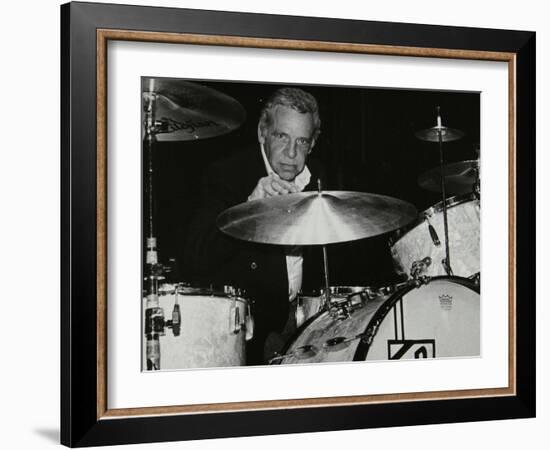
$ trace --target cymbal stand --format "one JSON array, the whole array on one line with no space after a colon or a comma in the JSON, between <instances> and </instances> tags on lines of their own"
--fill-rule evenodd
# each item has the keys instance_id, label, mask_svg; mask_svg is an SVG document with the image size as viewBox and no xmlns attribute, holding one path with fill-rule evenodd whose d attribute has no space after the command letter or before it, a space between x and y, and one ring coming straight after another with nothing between
<instances>
[{"instance_id":1,"label":"cymbal stand","mask_svg":"<svg viewBox=\"0 0 550 450\"><path fill-rule=\"evenodd\" d=\"M157 127L155 113L155 104L158 96L154 91L154 79L149 79L149 91L143 93L144 107L144 138L143 142L147 157L147 172L146 179L147 201L147 236L146 241L147 287L145 323L145 332L147 339L146 354L147 370L160 370L160 353L159 336L164 335L164 314L163 309L159 307L158 290L158 283L162 276L162 269L158 263L157 240L154 234L154 197L153 193L154 183L153 146L156 141Z\"/></svg>"},{"instance_id":2,"label":"cymbal stand","mask_svg":"<svg viewBox=\"0 0 550 450\"><path fill-rule=\"evenodd\" d=\"M323 255L324 271L325 293L325 307L328 311L330 307L331 292L330 291L329 275L328 254L327 252L326 244L322 244ZM321 196L322 192L321 180L319 179L317 180L318 188L318 195Z\"/></svg>"},{"instance_id":3,"label":"cymbal stand","mask_svg":"<svg viewBox=\"0 0 550 450\"><path fill-rule=\"evenodd\" d=\"M446 201L446 195L444 169L443 148L443 140L441 119L440 112L440 108L438 105L437 110L437 124L439 151L440 173L440 178L442 198L444 225L445 253L445 258L442 262L447 275L452 276L453 274L451 266L448 230L448 215Z\"/></svg>"}]
</instances>

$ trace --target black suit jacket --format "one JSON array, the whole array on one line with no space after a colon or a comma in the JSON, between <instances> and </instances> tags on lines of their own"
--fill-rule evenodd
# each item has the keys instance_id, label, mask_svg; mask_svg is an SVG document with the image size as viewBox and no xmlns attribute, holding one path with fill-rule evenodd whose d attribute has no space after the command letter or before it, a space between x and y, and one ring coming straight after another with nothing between
<instances>
[{"instance_id":1,"label":"black suit jacket","mask_svg":"<svg viewBox=\"0 0 550 450\"><path fill-rule=\"evenodd\" d=\"M288 314L288 279L284 246L251 243L232 238L218 230L215 223L218 215L229 207L245 202L254 189L259 179L267 175L258 143L238 153L217 162L207 169L202 181L200 207L189 226L183 258L184 269L194 280L208 284L227 284L246 289L247 297L253 301L253 312L256 325L255 341L262 341L269 331L281 329L285 324ZM322 281L322 256L321 249L317 247L303 247L303 289L320 288ZM312 175L310 182L304 190L316 190L316 179L321 176L320 165L313 159L308 159L307 165Z\"/></svg>"}]
</instances>

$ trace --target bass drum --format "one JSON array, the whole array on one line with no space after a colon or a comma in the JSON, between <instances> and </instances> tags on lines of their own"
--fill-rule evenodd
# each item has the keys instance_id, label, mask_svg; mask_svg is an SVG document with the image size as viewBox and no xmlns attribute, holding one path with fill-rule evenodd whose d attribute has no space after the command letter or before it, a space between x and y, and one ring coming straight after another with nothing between
<instances>
[{"instance_id":1,"label":"bass drum","mask_svg":"<svg viewBox=\"0 0 550 450\"><path fill-rule=\"evenodd\" d=\"M381 295L377 298L368 300L357 306L339 307L336 314L334 308L322 312L304 324L282 354L272 359L271 364L304 364L320 362L329 362L459 357L474 357L480 355L480 316L479 287L468 279L456 277L437 277L420 286L410 282L393 294Z\"/></svg>"},{"instance_id":2,"label":"bass drum","mask_svg":"<svg viewBox=\"0 0 550 450\"><path fill-rule=\"evenodd\" d=\"M248 301L242 297L239 290L230 286L212 287L207 288L193 287L183 284L171 284L165 283L159 287L158 301L143 299L144 323L142 355L142 370L151 370L152 362L147 360L147 346L152 343L146 339L148 317L152 317L157 323L160 316L161 330L158 340L159 361L153 364L155 369L166 370L196 368L241 366L246 364L246 341L252 338L253 324ZM164 327L164 324L170 325L175 305L179 305L181 320L179 328L174 333L174 327Z\"/></svg>"}]
</instances>

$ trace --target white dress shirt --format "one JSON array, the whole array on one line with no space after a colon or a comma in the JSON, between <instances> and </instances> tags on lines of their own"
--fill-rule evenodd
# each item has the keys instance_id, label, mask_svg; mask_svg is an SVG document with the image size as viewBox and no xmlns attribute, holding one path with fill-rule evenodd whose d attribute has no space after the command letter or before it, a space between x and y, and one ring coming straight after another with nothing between
<instances>
[{"instance_id":1,"label":"white dress shirt","mask_svg":"<svg viewBox=\"0 0 550 450\"><path fill-rule=\"evenodd\" d=\"M301 246L286 246L285 249L289 291L289 301L292 301L297 295L301 288L303 273L303 259ZM312 175L306 165L302 172L296 176L293 182L300 192L309 184ZM278 174L273 170L266 156L263 144L260 145L260 146L263 159L266 169L268 175L273 175L280 178Z\"/></svg>"}]
</instances>

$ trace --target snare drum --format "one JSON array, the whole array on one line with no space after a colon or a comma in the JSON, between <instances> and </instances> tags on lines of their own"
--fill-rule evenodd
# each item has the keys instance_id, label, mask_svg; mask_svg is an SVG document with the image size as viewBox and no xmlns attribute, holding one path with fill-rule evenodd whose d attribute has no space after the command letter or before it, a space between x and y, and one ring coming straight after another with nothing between
<instances>
[{"instance_id":1,"label":"snare drum","mask_svg":"<svg viewBox=\"0 0 550 450\"><path fill-rule=\"evenodd\" d=\"M439 202L419 215L419 220L396 232L390 239L390 246L397 273L401 275L405 274L410 277L414 263L429 257L432 261L423 274L429 276L446 275L446 271L442 262L445 257L445 242L443 208L443 203ZM446 200L448 220L449 251L452 271L454 276L470 277L480 272L480 205L479 200L473 193L463 196L452 197Z\"/></svg>"},{"instance_id":2,"label":"snare drum","mask_svg":"<svg viewBox=\"0 0 550 450\"><path fill-rule=\"evenodd\" d=\"M239 290L230 286L225 286L218 288L200 288L187 286L183 284L164 284L159 287L158 304L166 321L171 320L175 305L180 305L181 323L179 332L167 327L164 328L164 333L159 336L160 370L171 369L240 366L246 364L245 341L251 339L253 331L253 323L249 303L241 294ZM143 332L143 370L147 369L146 352L147 340ZM155 307L155 301L143 299L144 319L148 308Z\"/></svg>"},{"instance_id":3,"label":"snare drum","mask_svg":"<svg viewBox=\"0 0 550 450\"><path fill-rule=\"evenodd\" d=\"M361 304L348 308L345 314L337 314L333 311L323 311L304 325L295 339L288 345L283 354L272 359L270 363L291 364L302 363L383 360L458 357L475 357L480 355L480 317L479 288L470 280L457 277L437 277L420 286L410 282L392 294L380 294L376 299L368 299Z\"/></svg>"}]
</instances>

